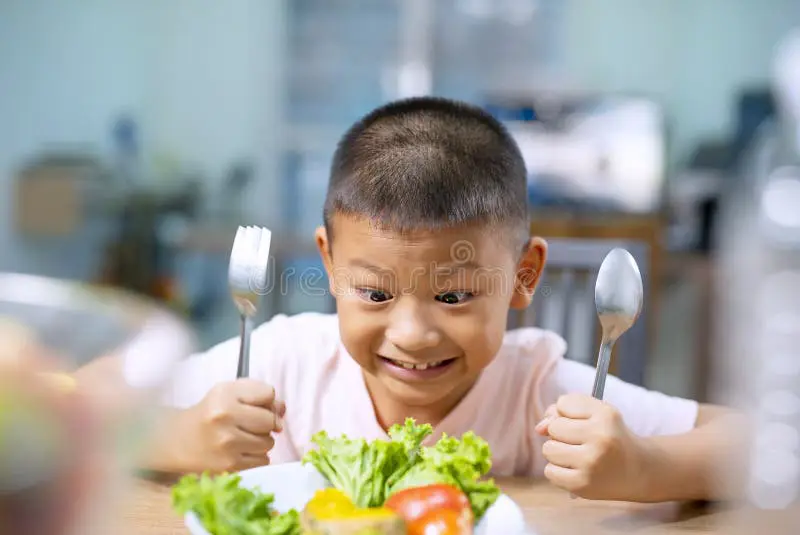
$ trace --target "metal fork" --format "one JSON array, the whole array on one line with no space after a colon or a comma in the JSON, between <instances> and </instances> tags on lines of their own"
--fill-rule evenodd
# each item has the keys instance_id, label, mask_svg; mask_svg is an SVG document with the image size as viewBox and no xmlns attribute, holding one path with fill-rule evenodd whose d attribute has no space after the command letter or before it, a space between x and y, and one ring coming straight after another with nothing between
<instances>
[{"instance_id":1,"label":"metal fork","mask_svg":"<svg viewBox=\"0 0 800 535\"><path fill-rule=\"evenodd\" d=\"M257 313L260 298L266 286L266 279L271 238L271 233L267 228L253 226L241 227L237 229L230 257L228 280L232 298L240 314L241 322L239 358L237 372L237 378L249 377L250 340L254 318Z\"/></svg>"}]
</instances>

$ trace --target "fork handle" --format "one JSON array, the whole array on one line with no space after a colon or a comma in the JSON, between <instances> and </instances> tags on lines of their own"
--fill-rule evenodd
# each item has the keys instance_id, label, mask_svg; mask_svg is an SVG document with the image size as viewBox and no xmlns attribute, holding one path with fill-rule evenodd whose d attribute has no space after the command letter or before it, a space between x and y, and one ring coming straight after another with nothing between
<instances>
[{"instance_id":1,"label":"fork handle","mask_svg":"<svg viewBox=\"0 0 800 535\"><path fill-rule=\"evenodd\" d=\"M250 351L250 341L252 329L252 320L248 317L241 314L240 347L237 374L237 379L249 377Z\"/></svg>"}]
</instances>

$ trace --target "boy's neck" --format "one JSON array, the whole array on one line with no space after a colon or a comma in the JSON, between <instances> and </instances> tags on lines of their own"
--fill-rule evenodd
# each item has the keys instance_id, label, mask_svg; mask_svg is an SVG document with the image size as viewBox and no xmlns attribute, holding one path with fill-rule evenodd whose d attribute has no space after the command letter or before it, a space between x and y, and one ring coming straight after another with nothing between
<instances>
[{"instance_id":1,"label":"boy's neck","mask_svg":"<svg viewBox=\"0 0 800 535\"><path fill-rule=\"evenodd\" d=\"M418 424L426 423L436 427L455 408L471 389L476 381L471 382L451 392L445 397L433 404L414 406L399 402L395 399L372 377L368 374L364 374L365 383L372 401L376 419L385 432L394 424L403 424L406 418L413 418Z\"/></svg>"}]
</instances>

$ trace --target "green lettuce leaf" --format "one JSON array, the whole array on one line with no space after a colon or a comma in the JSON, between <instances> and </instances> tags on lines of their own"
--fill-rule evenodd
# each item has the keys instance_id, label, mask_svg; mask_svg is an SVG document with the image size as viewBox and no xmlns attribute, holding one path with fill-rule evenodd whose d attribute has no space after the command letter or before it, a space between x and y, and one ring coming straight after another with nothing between
<instances>
[{"instance_id":1,"label":"green lettuce leaf","mask_svg":"<svg viewBox=\"0 0 800 535\"><path fill-rule=\"evenodd\" d=\"M383 505L387 496L387 491L396 477L408 470L418 459L421 442L433 431L430 425L415 426L413 421L407 421L405 426L393 426L390 430L390 441L378 440L368 442L363 439L351 439L345 436L332 438L324 430L313 435L312 442L318 447L306 453L303 459L303 464L311 464L336 488L342 491L359 507L377 507Z\"/></svg>"},{"instance_id":2,"label":"green lettuce leaf","mask_svg":"<svg viewBox=\"0 0 800 535\"><path fill-rule=\"evenodd\" d=\"M402 489L440 483L450 484L462 490L469 500L477 522L499 497L500 491L493 481L483 479L491 467L491 453L488 443L470 431L459 438L444 436L432 447L423 447L422 443L433 431L430 425L416 425L413 419L407 419L403 425L391 426L388 440L367 441L343 436L332 438L323 430L311 438L317 447L304 455L303 462L311 464L336 488L342 491L359 507L377 507L382 505L390 495ZM241 476L234 474L224 474L214 477L204 474L184 476L173 488L173 506L182 515L192 510L211 535L301 535L299 514L295 509L281 514L273 509L274 496L241 487Z\"/></svg>"},{"instance_id":3,"label":"green lettuce leaf","mask_svg":"<svg viewBox=\"0 0 800 535\"><path fill-rule=\"evenodd\" d=\"M476 519L479 520L500 495L500 491L492 479L483 479L491 468L491 451L487 442L471 432L467 432L459 439L445 435L432 447L422 448L419 454L420 460L392 484L387 496L407 488L439 483L449 484L457 487L466 495L470 502Z\"/></svg>"},{"instance_id":4,"label":"green lettuce leaf","mask_svg":"<svg viewBox=\"0 0 800 535\"><path fill-rule=\"evenodd\" d=\"M432 447L422 447L422 443L433 431L429 424L416 425L413 419L407 419L403 425L392 426L388 431L390 441L380 440L369 442L362 439L350 439L345 436L331 438L323 431L314 435L312 440L318 447L306 454L302 462L312 464L334 487L342 491L361 507L380 507L390 495L406 488L442 483L453 485L463 491L469 500L478 521L501 494L493 480L483 480L491 467L491 452L488 443L470 431L459 438L444 436Z\"/></svg>"},{"instance_id":5,"label":"green lettuce leaf","mask_svg":"<svg viewBox=\"0 0 800 535\"><path fill-rule=\"evenodd\" d=\"M193 511L207 531L213 535L301 535L299 514L294 510L280 514L272 508L275 496L240 487L241 476L234 474L224 474L214 477L204 474L202 476L192 475L184 476L172 489L173 508L181 515Z\"/></svg>"},{"instance_id":6,"label":"green lettuce leaf","mask_svg":"<svg viewBox=\"0 0 800 535\"><path fill-rule=\"evenodd\" d=\"M392 442L399 442L403 445L408 456L413 458L420 452L421 446L425 439L432 434L433 430L432 426L428 424L417 425L413 419L407 418L402 426L396 424L390 427L388 434Z\"/></svg>"}]
</instances>

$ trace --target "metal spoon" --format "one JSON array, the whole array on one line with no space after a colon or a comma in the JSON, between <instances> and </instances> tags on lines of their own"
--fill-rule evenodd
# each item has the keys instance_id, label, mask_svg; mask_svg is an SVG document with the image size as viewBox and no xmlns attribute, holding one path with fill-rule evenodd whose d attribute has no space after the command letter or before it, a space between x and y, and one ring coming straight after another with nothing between
<instances>
[{"instance_id":1,"label":"metal spoon","mask_svg":"<svg viewBox=\"0 0 800 535\"><path fill-rule=\"evenodd\" d=\"M602 329L602 338L598 357L595 380L592 392L593 398L602 399L612 351L615 343L635 322L640 314L643 301L643 284L639 269L633 256L626 249L616 248L608 253L600 266L595 287L595 301L597 313Z\"/></svg>"}]
</instances>

